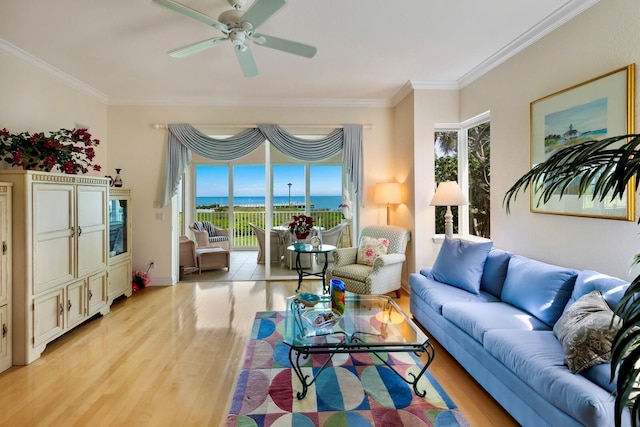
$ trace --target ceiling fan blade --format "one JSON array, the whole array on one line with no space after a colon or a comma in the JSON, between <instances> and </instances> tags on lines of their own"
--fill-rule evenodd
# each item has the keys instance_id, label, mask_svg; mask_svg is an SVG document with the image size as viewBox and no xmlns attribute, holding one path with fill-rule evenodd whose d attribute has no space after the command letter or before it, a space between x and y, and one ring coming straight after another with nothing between
<instances>
[{"instance_id":1,"label":"ceiling fan blade","mask_svg":"<svg viewBox=\"0 0 640 427\"><path fill-rule=\"evenodd\" d=\"M227 37L218 37L209 39L194 43L168 52L169 55L175 58L181 58L192 54L209 48L214 46L227 40Z\"/></svg>"},{"instance_id":2,"label":"ceiling fan blade","mask_svg":"<svg viewBox=\"0 0 640 427\"><path fill-rule=\"evenodd\" d=\"M255 0L252 6L246 11L242 17L242 21L251 23L254 31L256 29L270 17L286 4L286 0Z\"/></svg>"},{"instance_id":3,"label":"ceiling fan blade","mask_svg":"<svg viewBox=\"0 0 640 427\"><path fill-rule=\"evenodd\" d=\"M200 12L189 7L173 1L171 0L151 0L155 3L159 5L167 8L186 16L196 20L205 24L216 28L224 32L228 32L228 29L226 25Z\"/></svg>"},{"instance_id":4,"label":"ceiling fan blade","mask_svg":"<svg viewBox=\"0 0 640 427\"><path fill-rule=\"evenodd\" d=\"M261 45L274 49L309 58L314 57L317 51L316 47L292 41L262 34L255 34L254 39L264 38L264 43L255 42Z\"/></svg>"},{"instance_id":5,"label":"ceiling fan blade","mask_svg":"<svg viewBox=\"0 0 640 427\"><path fill-rule=\"evenodd\" d=\"M253 54L248 44L243 46L236 46L236 54L238 58L245 77L253 77L258 76L259 72L258 67Z\"/></svg>"}]
</instances>

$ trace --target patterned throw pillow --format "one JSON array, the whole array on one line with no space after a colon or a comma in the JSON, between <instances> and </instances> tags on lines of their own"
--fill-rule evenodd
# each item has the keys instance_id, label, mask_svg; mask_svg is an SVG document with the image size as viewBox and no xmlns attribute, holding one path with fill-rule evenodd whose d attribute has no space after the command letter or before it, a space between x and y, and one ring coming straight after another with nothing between
<instances>
[{"instance_id":1,"label":"patterned throw pillow","mask_svg":"<svg viewBox=\"0 0 640 427\"><path fill-rule=\"evenodd\" d=\"M611 324L613 313L599 291L595 290L580 298L570 306L566 310L553 327L553 332L561 343L566 356L565 363L574 374L592 366L610 361L612 342L621 325L620 320L616 315L616 321Z\"/></svg>"},{"instance_id":2,"label":"patterned throw pillow","mask_svg":"<svg viewBox=\"0 0 640 427\"><path fill-rule=\"evenodd\" d=\"M357 263L372 266L375 260L375 259L383 255L387 254L387 249L389 245L389 240L385 238L379 238L379 239L367 236L363 236L361 240L357 255Z\"/></svg>"}]
</instances>

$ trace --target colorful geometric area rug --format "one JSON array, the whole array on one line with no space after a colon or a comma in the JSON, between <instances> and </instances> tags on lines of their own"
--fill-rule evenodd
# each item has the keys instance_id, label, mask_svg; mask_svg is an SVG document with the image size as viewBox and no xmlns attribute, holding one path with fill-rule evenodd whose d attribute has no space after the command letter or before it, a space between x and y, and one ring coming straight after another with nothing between
<instances>
[{"instance_id":1,"label":"colorful geometric area rug","mask_svg":"<svg viewBox=\"0 0 640 427\"><path fill-rule=\"evenodd\" d=\"M427 370L418 384L418 390L427 390L424 398L417 397L411 387L374 356L368 353L349 354L336 354L309 389L304 399L298 400L295 393L303 389L289 361L289 347L282 342L285 321L283 312L257 312L244 362L239 377L226 423L227 427L315 427L424 426L453 427L469 425L454 403ZM406 377L410 371L417 375L424 364L412 353L386 353L386 361ZM317 371L329 356L316 354L310 357L303 369L310 374Z\"/></svg>"}]
</instances>

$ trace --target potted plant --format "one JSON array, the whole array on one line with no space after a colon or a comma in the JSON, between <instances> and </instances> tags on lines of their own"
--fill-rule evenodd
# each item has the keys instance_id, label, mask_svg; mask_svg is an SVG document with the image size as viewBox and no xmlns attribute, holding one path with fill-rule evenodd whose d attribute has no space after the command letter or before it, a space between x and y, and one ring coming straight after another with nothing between
<instances>
[{"instance_id":1,"label":"potted plant","mask_svg":"<svg viewBox=\"0 0 640 427\"><path fill-rule=\"evenodd\" d=\"M4 127L0 132L0 153L1 159L13 166L30 170L57 171L69 174L87 173L90 168L95 171L101 171L101 166L92 163L95 157L94 147L100 144L98 139L93 139L87 129L62 129L48 134L23 132L17 133L11 133Z\"/></svg>"},{"instance_id":2,"label":"potted plant","mask_svg":"<svg viewBox=\"0 0 640 427\"><path fill-rule=\"evenodd\" d=\"M578 195L582 196L593 190L592 198L603 201L607 198L622 197L629 181L635 178L636 182L640 182L640 133L612 137L597 141L589 141L567 147L556 152L544 162L537 165L519 179L506 193L503 203L507 211L519 192L531 188L538 196L537 203L546 202L554 195L563 196L569 185L578 182ZM611 372L612 381L618 369L615 398L615 425L619 427L622 423L622 415L626 407L630 408L633 427L637 426L640 421L640 360L640 300L640 276L636 276L631 283L614 312L622 320L622 324L612 343ZM632 261L632 265L640 264L640 253Z\"/></svg>"}]
</instances>

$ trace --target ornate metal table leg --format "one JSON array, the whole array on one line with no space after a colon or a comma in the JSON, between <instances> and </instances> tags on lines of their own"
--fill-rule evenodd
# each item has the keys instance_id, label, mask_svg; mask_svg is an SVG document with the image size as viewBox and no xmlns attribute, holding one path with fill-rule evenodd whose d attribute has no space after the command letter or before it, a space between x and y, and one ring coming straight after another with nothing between
<instances>
[{"instance_id":1,"label":"ornate metal table leg","mask_svg":"<svg viewBox=\"0 0 640 427\"><path fill-rule=\"evenodd\" d=\"M289 360L292 368L296 374L301 383L303 388L302 391L297 393L297 397L299 400L304 398L306 395L308 390L308 386L307 381L308 375L304 375L300 367L300 357L303 355L292 347L291 346L289 353ZM304 355L305 360L309 355ZM294 353L296 353L295 360L294 359Z\"/></svg>"},{"instance_id":2,"label":"ornate metal table leg","mask_svg":"<svg viewBox=\"0 0 640 427\"><path fill-rule=\"evenodd\" d=\"M298 286L296 290L296 294L298 292L301 286L303 278L303 271L300 259L300 252L296 251L296 270L298 274Z\"/></svg>"},{"instance_id":3,"label":"ornate metal table leg","mask_svg":"<svg viewBox=\"0 0 640 427\"><path fill-rule=\"evenodd\" d=\"M413 373L409 373L410 376L413 377L413 381L410 381L410 384L412 384L415 394L420 397L424 397L426 394L426 390L419 391L417 387L420 379L424 374L431 363L435 355L435 350L431 343L427 342L424 347L424 351L426 354L428 359L424 366L418 375L416 377Z\"/></svg>"},{"instance_id":4,"label":"ornate metal table leg","mask_svg":"<svg viewBox=\"0 0 640 427\"><path fill-rule=\"evenodd\" d=\"M325 262L322 271L322 279L323 293L325 294L329 294L329 288L326 284L326 271L328 267L328 257L330 252L325 252L324 254Z\"/></svg>"}]
</instances>

